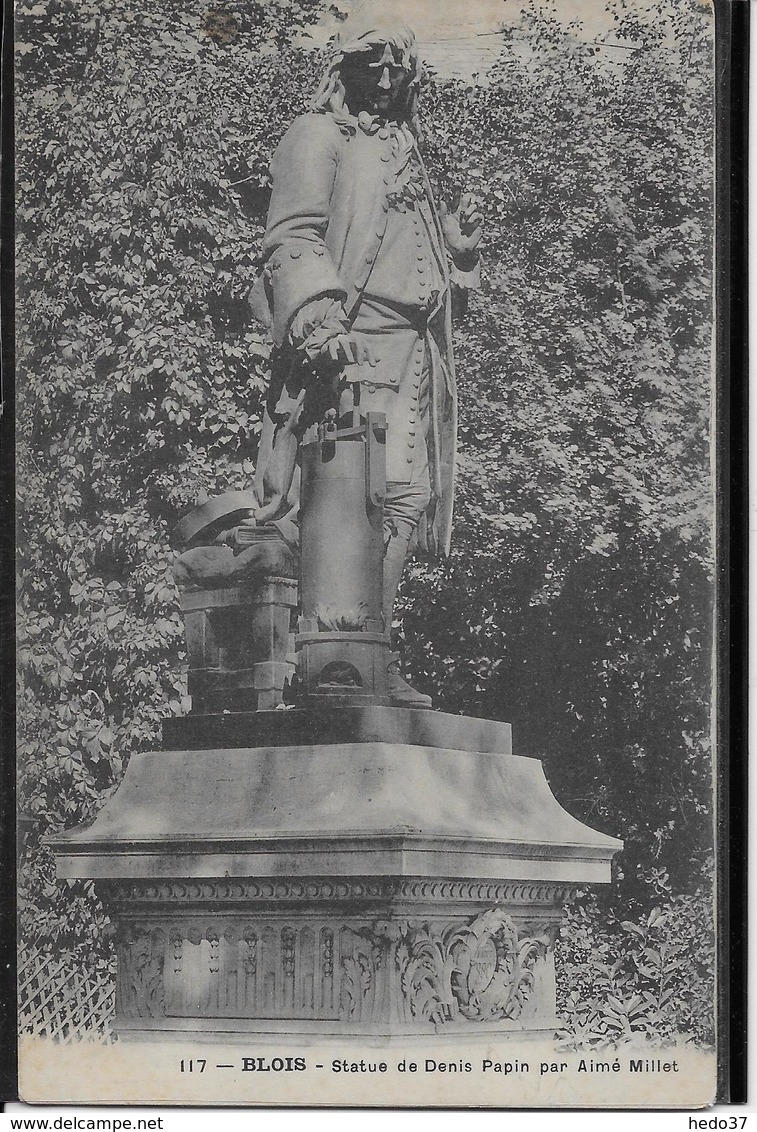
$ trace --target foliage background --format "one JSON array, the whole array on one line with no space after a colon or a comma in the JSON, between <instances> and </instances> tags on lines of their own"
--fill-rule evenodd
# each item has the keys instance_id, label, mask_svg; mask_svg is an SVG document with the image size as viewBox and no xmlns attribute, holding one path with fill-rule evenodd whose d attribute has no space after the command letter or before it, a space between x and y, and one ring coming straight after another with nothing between
<instances>
[{"instance_id":1,"label":"foliage background","mask_svg":"<svg viewBox=\"0 0 757 1132\"><path fill-rule=\"evenodd\" d=\"M711 1040L711 932L712 775L709 746L713 587L709 427L712 317L713 17L708 6L659 0L648 10L618 0L612 35L622 62L608 60L554 4L533 0L502 36L502 55L485 87L428 77L424 91L425 155L441 197L467 187L480 195L486 216L485 279L456 335L461 407L461 463L453 553L445 563L415 561L402 587L399 630L412 679L446 710L512 720L518 752L542 757L552 788L570 813L626 840L610 891L578 894L558 949L560 1002L568 1036L596 1043L631 1031L659 1041L676 1033ZM22 816L21 929L26 942L108 957L106 918L89 885L58 883L42 835L91 820L119 783L131 753L157 746L161 718L187 709L182 628L171 570L170 529L198 495L248 486L254 468L268 349L247 305L266 215L269 156L290 120L304 109L320 68L318 53L293 46L293 36L319 17L317 0L21 0L17 7L19 352L19 804Z\"/></svg>"}]
</instances>

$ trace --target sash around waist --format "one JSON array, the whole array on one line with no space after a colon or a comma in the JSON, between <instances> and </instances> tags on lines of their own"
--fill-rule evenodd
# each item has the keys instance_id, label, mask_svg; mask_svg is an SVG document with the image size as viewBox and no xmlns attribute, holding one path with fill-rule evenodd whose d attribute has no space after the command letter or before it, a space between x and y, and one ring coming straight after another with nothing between
<instances>
[{"instance_id":1,"label":"sash around waist","mask_svg":"<svg viewBox=\"0 0 757 1132\"><path fill-rule=\"evenodd\" d=\"M434 315L438 309L438 295L435 302L423 307L388 304L384 301L364 296L352 325L351 332L358 339L363 339L375 358L376 365L353 365L345 367L345 377L348 382L356 382L399 388L406 376L414 375L419 367L427 369L426 340Z\"/></svg>"}]
</instances>

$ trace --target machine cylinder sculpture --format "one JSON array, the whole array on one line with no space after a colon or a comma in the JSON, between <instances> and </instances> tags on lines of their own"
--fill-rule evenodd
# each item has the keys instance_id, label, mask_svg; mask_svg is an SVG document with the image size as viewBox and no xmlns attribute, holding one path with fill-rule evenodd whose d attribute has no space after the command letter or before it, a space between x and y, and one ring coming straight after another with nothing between
<instances>
[{"instance_id":1,"label":"machine cylinder sculpture","mask_svg":"<svg viewBox=\"0 0 757 1132\"><path fill-rule=\"evenodd\" d=\"M383 414L369 413L362 419L357 402L346 427L338 427L335 413L309 431L302 448L300 591L300 616L296 641L301 703L328 700L343 704L388 703L386 684L389 644L382 617L383 552L383 505L385 493L385 456L386 422Z\"/></svg>"}]
</instances>

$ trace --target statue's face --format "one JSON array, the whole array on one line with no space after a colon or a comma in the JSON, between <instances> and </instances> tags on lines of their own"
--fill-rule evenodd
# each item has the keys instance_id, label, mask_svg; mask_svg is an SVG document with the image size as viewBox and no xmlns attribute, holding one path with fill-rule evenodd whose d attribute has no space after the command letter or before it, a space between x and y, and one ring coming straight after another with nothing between
<instances>
[{"instance_id":1,"label":"statue's face","mask_svg":"<svg viewBox=\"0 0 757 1132\"><path fill-rule=\"evenodd\" d=\"M384 44L366 51L347 55L342 62L341 72L350 111L356 114L363 110L387 116L400 102L411 79L411 73L404 66L390 45Z\"/></svg>"}]
</instances>

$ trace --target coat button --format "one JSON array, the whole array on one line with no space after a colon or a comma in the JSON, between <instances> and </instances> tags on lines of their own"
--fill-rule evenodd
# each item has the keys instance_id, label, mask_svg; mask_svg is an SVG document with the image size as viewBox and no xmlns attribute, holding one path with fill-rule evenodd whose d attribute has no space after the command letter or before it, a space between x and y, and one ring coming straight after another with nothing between
<instances>
[{"instance_id":1,"label":"coat button","mask_svg":"<svg viewBox=\"0 0 757 1132\"><path fill-rule=\"evenodd\" d=\"M412 464L413 462L413 456L408 456L406 460L406 461L408 464Z\"/></svg>"}]
</instances>

